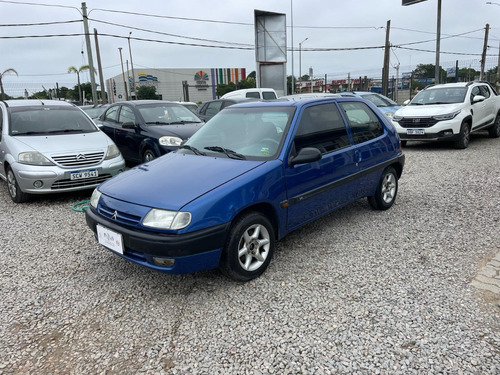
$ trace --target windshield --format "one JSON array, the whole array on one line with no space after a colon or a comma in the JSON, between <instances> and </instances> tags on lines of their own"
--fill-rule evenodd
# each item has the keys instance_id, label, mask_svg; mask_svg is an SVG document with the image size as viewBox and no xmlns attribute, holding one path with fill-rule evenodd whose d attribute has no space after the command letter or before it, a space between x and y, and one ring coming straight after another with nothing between
<instances>
[{"instance_id":1,"label":"windshield","mask_svg":"<svg viewBox=\"0 0 500 375\"><path fill-rule=\"evenodd\" d=\"M181 104L171 103L151 103L153 104L141 105L137 107L146 124L166 125L173 124L198 123L202 122L195 114Z\"/></svg>"},{"instance_id":2,"label":"windshield","mask_svg":"<svg viewBox=\"0 0 500 375\"><path fill-rule=\"evenodd\" d=\"M441 88L433 88L420 91L415 97L408 105L421 105L444 104L460 103L464 102L467 91L467 87L445 87Z\"/></svg>"},{"instance_id":3,"label":"windshield","mask_svg":"<svg viewBox=\"0 0 500 375\"><path fill-rule=\"evenodd\" d=\"M398 104L390 99L377 94L366 94L361 97L370 101L378 107L387 107L398 106Z\"/></svg>"},{"instance_id":4,"label":"windshield","mask_svg":"<svg viewBox=\"0 0 500 375\"><path fill-rule=\"evenodd\" d=\"M80 109L72 107L48 107L38 106L36 107L22 107L10 109L10 125L9 134L15 136L24 136L50 134L79 133L87 133L99 131L92 121L88 119Z\"/></svg>"},{"instance_id":5,"label":"windshield","mask_svg":"<svg viewBox=\"0 0 500 375\"><path fill-rule=\"evenodd\" d=\"M284 138L285 131L293 116L295 108L291 107L269 107L235 108L229 107L220 112L191 137L178 152L205 155L227 157L236 159L269 160L276 157Z\"/></svg>"}]
</instances>

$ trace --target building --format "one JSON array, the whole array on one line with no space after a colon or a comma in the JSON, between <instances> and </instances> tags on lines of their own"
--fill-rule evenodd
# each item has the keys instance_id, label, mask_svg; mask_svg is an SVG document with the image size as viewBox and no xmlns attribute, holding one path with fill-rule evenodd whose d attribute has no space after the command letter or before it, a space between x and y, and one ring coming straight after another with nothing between
<instances>
[{"instance_id":1,"label":"building","mask_svg":"<svg viewBox=\"0 0 500 375\"><path fill-rule=\"evenodd\" d=\"M135 73L135 80L132 80L132 73L131 71L125 86L123 76L121 74L106 80L106 89L110 103L136 97L134 89L134 82L136 88L142 86L155 86L156 92L162 100L201 102L214 99L216 98L216 89L218 84L226 84L230 82L236 83L246 79L246 68L216 68L168 69L142 68L140 69L134 69Z\"/></svg>"}]
</instances>

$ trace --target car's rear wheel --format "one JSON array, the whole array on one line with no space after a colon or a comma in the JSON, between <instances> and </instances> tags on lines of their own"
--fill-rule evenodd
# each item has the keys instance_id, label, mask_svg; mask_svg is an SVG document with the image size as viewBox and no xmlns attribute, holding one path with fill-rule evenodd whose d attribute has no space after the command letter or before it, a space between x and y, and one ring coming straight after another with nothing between
<instances>
[{"instance_id":1,"label":"car's rear wheel","mask_svg":"<svg viewBox=\"0 0 500 375\"><path fill-rule=\"evenodd\" d=\"M261 275L267 268L273 256L275 245L274 229L269 220L261 214L256 212L250 212L236 219L232 226L221 257L220 268L225 275L237 281L249 281Z\"/></svg>"},{"instance_id":2,"label":"car's rear wheel","mask_svg":"<svg viewBox=\"0 0 500 375\"><path fill-rule=\"evenodd\" d=\"M488 129L489 135L492 138L496 138L500 137L500 115L497 115L494 125L492 126Z\"/></svg>"},{"instance_id":3,"label":"car's rear wheel","mask_svg":"<svg viewBox=\"0 0 500 375\"><path fill-rule=\"evenodd\" d=\"M468 147L470 140L470 126L468 123L464 123L461 125L461 129L460 131L458 140L454 143L454 147L457 149L464 149Z\"/></svg>"},{"instance_id":4,"label":"car's rear wheel","mask_svg":"<svg viewBox=\"0 0 500 375\"><path fill-rule=\"evenodd\" d=\"M143 151L142 160L142 162L148 162L156 158L156 156L154 152L150 149L147 149Z\"/></svg>"},{"instance_id":5,"label":"car's rear wheel","mask_svg":"<svg viewBox=\"0 0 500 375\"><path fill-rule=\"evenodd\" d=\"M393 167L387 167L384 171L376 189L375 195L368 197L368 201L372 208L379 210L386 210L390 208L394 203L397 195L398 187L398 177L396 172Z\"/></svg>"},{"instance_id":6,"label":"car's rear wheel","mask_svg":"<svg viewBox=\"0 0 500 375\"><path fill-rule=\"evenodd\" d=\"M7 170L7 181L8 191L11 198L15 203L20 203L24 202L29 199L29 195L26 193L22 192L16 179L13 171L10 167Z\"/></svg>"}]
</instances>

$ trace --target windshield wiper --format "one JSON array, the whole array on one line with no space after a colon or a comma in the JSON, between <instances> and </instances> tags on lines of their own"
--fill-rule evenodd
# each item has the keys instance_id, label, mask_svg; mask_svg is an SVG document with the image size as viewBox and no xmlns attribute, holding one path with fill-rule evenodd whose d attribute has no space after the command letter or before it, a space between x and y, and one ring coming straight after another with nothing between
<instances>
[{"instance_id":1,"label":"windshield wiper","mask_svg":"<svg viewBox=\"0 0 500 375\"><path fill-rule=\"evenodd\" d=\"M61 133L78 132L83 132L83 130L81 129L62 129L60 130L53 130L46 132L49 133Z\"/></svg>"},{"instance_id":2,"label":"windshield wiper","mask_svg":"<svg viewBox=\"0 0 500 375\"><path fill-rule=\"evenodd\" d=\"M182 124L197 123L201 123L201 121L190 121L182 120L180 121L175 121L167 123L170 125L175 124Z\"/></svg>"},{"instance_id":3,"label":"windshield wiper","mask_svg":"<svg viewBox=\"0 0 500 375\"><path fill-rule=\"evenodd\" d=\"M223 153L230 158L242 160L245 160L246 158L245 156L234 151L220 146L206 146L208 147L204 147L204 149L221 153Z\"/></svg>"},{"instance_id":4,"label":"windshield wiper","mask_svg":"<svg viewBox=\"0 0 500 375\"><path fill-rule=\"evenodd\" d=\"M206 156L206 153L202 152L196 148L192 146L188 145L182 145L178 148L181 149L186 149L191 151L196 155Z\"/></svg>"},{"instance_id":5,"label":"windshield wiper","mask_svg":"<svg viewBox=\"0 0 500 375\"><path fill-rule=\"evenodd\" d=\"M149 124L156 125L167 125L171 124L167 122L153 121L148 121L150 122L145 122L145 124L151 125Z\"/></svg>"}]
</instances>

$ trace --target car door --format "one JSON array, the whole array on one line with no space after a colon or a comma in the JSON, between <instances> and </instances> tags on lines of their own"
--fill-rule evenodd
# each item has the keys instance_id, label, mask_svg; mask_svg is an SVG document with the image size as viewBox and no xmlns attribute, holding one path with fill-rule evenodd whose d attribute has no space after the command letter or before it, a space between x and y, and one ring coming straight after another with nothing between
<instances>
[{"instance_id":1,"label":"car door","mask_svg":"<svg viewBox=\"0 0 500 375\"><path fill-rule=\"evenodd\" d=\"M356 160L356 151L352 144L344 121L337 106L334 102L308 106L302 111L294 137L285 171L288 199L288 212L287 229L291 230L353 200L357 195L357 181L352 178L357 171ZM321 160L302 164L290 165L290 159L297 155L303 148L315 148L321 151Z\"/></svg>"},{"instance_id":2,"label":"car door","mask_svg":"<svg viewBox=\"0 0 500 375\"><path fill-rule=\"evenodd\" d=\"M496 103L495 96L493 95L489 86L485 84L479 86L480 90L480 95L485 97L484 103L485 115L484 120L481 125L489 124L493 122L496 116Z\"/></svg>"},{"instance_id":3,"label":"car door","mask_svg":"<svg viewBox=\"0 0 500 375\"><path fill-rule=\"evenodd\" d=\"M472 105L473 114L472 129L480 127L491 121L488 121L489 116L490 118L489 112L494 112L488 106L489 102L487 99L477 102L473 101L475 97L479 95L484 96L484 92L479 85L472 87L470 98Z\"/></svg>"},{"instance_id":4,"label":"car door","mask_svg":"<svg viewBox=\"0 0 500 375\"><path fill-rule=\"evenodd\" d=\"M347 121L349 130L351 134L354 150L358 176L358 197L370 195L373 191L378 182L383 171L382 165L386 160L389 145L386 142L385 132L378 113L366 104L360 101L347 101L338 103Z\"/></svg>"},{"instance_id":5,"label":"car door","mask_svg":"<svg viewBox=\"0 0 500 375\"><path fill-rule=\"evenodd\" d=\"M117 125L115 129L115 142L120 150L125 160L137 162L137 161L141 161L141 149L140 149L142 141L145 137L133 108L125 104L121 106L118 116Z\"/></svg>"},{"instance_id":6,"label":"car door","mask_svg":"<svg viewBox=\"0 0 500 375\"><path fill-rule=\"evenodd\" d=\"M104 132L116 143L115 133L115 129L119 128L118 121L118 114L120 106L118 105L114 105L107 109L107 110L101 118L98 123L102 131Z\"/></svg>"}]
</instances>

